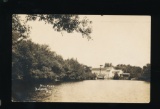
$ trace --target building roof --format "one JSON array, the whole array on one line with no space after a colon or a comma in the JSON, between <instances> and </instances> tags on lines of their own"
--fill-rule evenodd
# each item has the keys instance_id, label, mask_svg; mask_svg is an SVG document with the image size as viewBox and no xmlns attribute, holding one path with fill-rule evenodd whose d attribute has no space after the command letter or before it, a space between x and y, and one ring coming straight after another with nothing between
<instances>
[{"instance_id":1,"label":"building roof","mask_svg":"<svg viewBox=\"0 0 160 109\"><path fill-rule=\"evenodd\" d=\"M101 70L110 70L114 69L114 71L122 71L120 70L115 70L114 67L104 67L106 68L101 68ZM91 68L91 70L100 70L100 68Z\"/></svg>"},{"instance_id":2,"label":"building roof","mask_svg":"<svg viewBox=\"0 0 160 109\"><path fill-rule=\"evenodd\" d=\"M113 72L119 72L123 70L117 70L113 68L115 67L104 67L106 68L101 68L101 71L108 71L109 69L109 71L113 69L112 73ZM91 68L92 71L100 71L100 68Z\"/></svg>"},{"instance_id":3,"label":"building roof","mask_svg":"<svg viewBox=\"0 0 160 109\"><path fill-rule=\"evenodd\" d=\"M96 70L100 71L100 68L93 68L90 70L95 70L98 71ZM101 68L101 70L106 70L106 68Z\"/></svg>"},{"instance_id":4,"label":"building roof","mask_svg":"<svg viewBox=\"0 0 160 109\"><path fill-rule=\"evenodd\" d=\"M114 70L115 72L118 71L123 71L121 70Z\"/></svg>"},{"instance_id":5,"label":"building roof","mask_svg":"<svg viewBox=\"0 0 160 109\"><path fill-rule=\"evenodd\" d=\"M122 73L122 75L130 75L130 73Z\"/></svg>"}]
</instances>

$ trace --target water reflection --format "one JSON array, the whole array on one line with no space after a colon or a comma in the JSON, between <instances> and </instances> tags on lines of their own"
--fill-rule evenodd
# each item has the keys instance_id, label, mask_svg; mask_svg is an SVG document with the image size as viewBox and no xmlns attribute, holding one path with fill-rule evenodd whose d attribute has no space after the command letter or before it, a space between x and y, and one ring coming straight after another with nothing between
<instances>
[{"instance_id":1,"label":"water reflection","mask_svg":"<svg viewBox=\"0 0 160 109\"><path fill-rule=\"evenodd\" d=\"M140 81L120 80L84 80L86 81L74 82L69 82L57 84L54 84L54 86L51 94L47 94L40 91L37 91L33 90L29 92L31 96L29 97L30 99L30 101L47 102L108 102L129 103L148 103L150 100L150 83L148 82Z\"/></svg>"}]
</instances>

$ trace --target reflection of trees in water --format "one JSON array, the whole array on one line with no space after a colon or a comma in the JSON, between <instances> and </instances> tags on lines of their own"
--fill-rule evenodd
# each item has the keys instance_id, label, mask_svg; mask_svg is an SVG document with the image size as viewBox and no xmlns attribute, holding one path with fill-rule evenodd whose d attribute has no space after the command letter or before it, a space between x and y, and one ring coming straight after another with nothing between
<instances>
[{"instance_id":1,"label":"reflection of trees in water","mask_svg":"<svg viewBox=\"0 0 160 109\"><path fill-rule=\"evenodd\" d=\"M33 101L42 102L50 100L50 96L53 94L47 94L46 92L40 91L42 92L36 92L32 93L31 100Z\"/></svg>"},{"instance_id":2,"label":"reflection of trees in water","mask_svg":"<svg viewBox=\"0 0 160 109\"><path fill-rule=\"evenodd\" d=\"M35 87L39 87L39 84L30 84L26 82L25 83L23 82L16 81L15 83L15 80L12 84L12 99L13 103L15 101L22 101L20 102L25 101L45 101L47 100L49 96L51 96L52 93L47 93L43 91L35 91Z\"/></svg>"},{"instance_id":3,"label":"reflection of trees in water","mask_svg":"<svg viewBox=\"0 0 160 109\"><path fill-rule=\"evenodd\" d=\"M43 102L50 99L51 98L49 98L52 94L53 93L49 94L43 91L39 91L39 92L32 90L33 91L29 90L24 91L20 90L15 92L14 90L12 93L12 97L13 99L11 100L16 101L31 101L42 102L43 100Z\"/></svg>"},{"instance_id":4,"label":"reflection of trees in water","mask_svg":"<svg viewBox=\"0 0 160 109\"><path fill-rule=\"evenodd\" d=\"M23 101L27 99L28 99L28 98L30 94L28 93L32 91L32 87L31 89L32 85L28 86L30 85L24 82L18 81L19 80L16 81L12 81L12 100L15 101Z\"/></svg>"}]
</instances>

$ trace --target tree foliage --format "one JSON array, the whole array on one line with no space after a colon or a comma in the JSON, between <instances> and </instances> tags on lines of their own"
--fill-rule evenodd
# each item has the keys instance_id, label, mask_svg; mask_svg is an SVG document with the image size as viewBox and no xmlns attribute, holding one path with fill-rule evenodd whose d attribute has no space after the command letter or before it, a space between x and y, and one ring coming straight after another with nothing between
<instances>
[{"instance_id":1,"label":"tree foliage","mask_svg":"<svg viewBox=\"0 0 160 109\"><path fill-rule=\"evenodd\" d=\"M24 21L22 24L22 20L19 18L21 17L16 14L13 14L12 17L12 42L13 46L22 40L27 39L29 36L30 30L30 26L26 25L26 24Z\"/></svg>"},{"instance_id":2,"label":"tree foliage","mask_svg":"<svg viewBox=\"0 0 160 109\"><path fill-rule=\"evenodd\" d=\"M139 79L146 80L146 81L150 81L151 77L151 64L145 64L147 65L143 66L143 73L140 77Z\"/></svg>"},{"instance_id":3,"label":"tree foliage","mask_svg":"<svg viewBox=\"0 0 160 109\"><path fill-rule=\"evenodd\" d=\"M28 22L29 21L34 21L36 20L43 21L48 24L52 25L54 30L56 30L58 32L65 31L69 33L71 33L75 31L76 32L78 32L82 34L82 36L86 37L87 39L91 39L90 35L92 31L91 25L92 21L91 21L85 17L81 20L80 19L78 15L64 14L28 14L26 17Z\"/></svg>"},{"instance_id":4,"label":"tree foliage","mask_svg":"<svg viewBox=\"0 0 160 109\"><path fill-rule=\"evenodd\" d=\"M92 32L91 25L89 24L93 23L86 18L85 18L81 20L80 19L78 15L72 15L66 14L68 15L58 14L27 14L26 17L27 21L22 21L19 15L17 14L13 14L12 17L12 78L13 80L17 79L26 80L32 80L36 81L41 80L45 80L49 81L50 80L54 81L58 78L61 80L76 80L93 79L95 75L90 72L92 71L86 70L87 66L85 67L76 60L74 59L69 59L65 60L59 55L49 49L48 45L42 45L36 44L30 40L28 40L29 35L30 33L31 27L26 24L26 22L31 21L39 20L54 26L52 28L58 32L65 31L69 33L76 32L78 32L82 34L82 36L87 37L85 38L91 39L90 34Z\"/></svg>"},{"instance_id":5,"label":"tree foliage","mask_svg":"<svg viewBox=\"0 0 160 109\"><path fill-rule=\"evenodd\" d=\"M12 79L30 80L39 81L37 80L53 81L57 79L57 78L64 81L71 80L79 80L90 79L94 79L94 76L86 65L81 64L76 60L72 58L70 59L64 60L62 57L62 56L56 54L55 52L51 51L47 45L41 45L33 43L31 40L23 40L15 46L14 51L16 51L12 53Z\"/></svg>"},{"instance_id":6,"label":"tree foliage","mask_svg":"<svg viewBox=\"0 0 160 109\"><path fill-rule=\"evenodd\" d=\"M34 21L36 20L43 21L48 24L53 25L53 29L59 32L65 31L69 33L75 32L74 31L82 34L82 36L87 38L88 40L92 38L91 37L90 35L92 31L91 24L93 22L86 18L85 16L81 21L78 15L62 14L27 14L26 17L27 20L25 21L24 22L18 14L13 14L12 17L12 42L13 46L23 40L27 39L29 36L31 28L32 27L26 24L29 21Z\"/></svg>"},{"instance_id":7,"label":"tree foliage","mask_svg":"<svg viewBox=\"0 0 160 109\"><path fill-rule=\"evenodd\" d=\"M132 79L133 78L139 78L141 76L142 72L142 68L141 67L128 65L123 64L119 64L114 68L116 69L120 69L125 73L130 73Z\"/></svg>"},{"instance_id":8,"label":"tree foliage","mask_svg":"<svg viewBox=\"0 0 160 109\"><path fill-rule=\"evenodd\" d=\"M105 63L104 68L107 67L112 67L112 63Z\"/></svg>"}]
</instances>

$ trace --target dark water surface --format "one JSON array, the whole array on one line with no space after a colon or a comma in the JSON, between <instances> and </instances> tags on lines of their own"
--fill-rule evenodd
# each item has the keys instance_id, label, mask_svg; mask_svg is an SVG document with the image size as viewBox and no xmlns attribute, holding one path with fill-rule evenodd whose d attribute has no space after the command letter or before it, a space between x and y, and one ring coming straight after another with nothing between
<instances>
[{"instance_id":1,"label":"dark water surface","mask_svg":"<svg viewBox=\"0 0 160 109\"><path fill-rule=\"evenodd\" d=\"M33 85L28 91L26 88L25 92L27 93L22 101L32 102L36 101L41 102L95 102L122 103L149 103L150 101L150 83L148 82L141 81L121 80L87 80L83 81L75 82L70 82L62 83L54 85L54 89L53 87L52 92L53 93L47 94L43 92L36 92L34 88L39 86L37 85L33 87Z\"/></svg>"}]
</instances>

